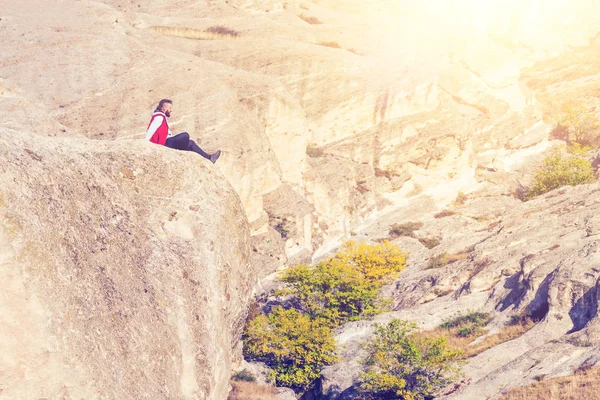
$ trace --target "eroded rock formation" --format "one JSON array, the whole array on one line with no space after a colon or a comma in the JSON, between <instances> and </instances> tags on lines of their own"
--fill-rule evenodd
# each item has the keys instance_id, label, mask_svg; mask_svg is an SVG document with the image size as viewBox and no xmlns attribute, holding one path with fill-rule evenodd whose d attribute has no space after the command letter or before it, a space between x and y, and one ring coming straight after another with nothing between
<instances>
[{"instance_id":1,"label":"eroded rock formation","mask_svg":"<svg viewBox=\"0 0 600 400\"><path fill-rule=\"evenodd\" d=\"M598 282L600 271L597 264L599 245L597 223L600 204L596 198L600 187L595 184L560 189L523 204L514 198L494 197L471 199L464 205L449 208L448 216L441 217L408 210L389 216L388 223L419 219L425 225L414 233L417 238L436 236L441 244L429 250L415 238L402 237L394 240L402 247L411 251L410 266L386 293L395 299L395 311L381 315L374 320L348 323L338 336L340 347L348 362L325 369L325 392L332 398L353 398L341 393L350 387L362 368L357 362L362 355L358 344L368 338L375 324L398 318L417 321L421 329L430 330L453 317L476 311L489 312L493 317L488 336L503 330L511 316L530 315L538 322L533 328L518 338L495 346L470 359L463 368L468 385L444 398L453 399L495 398L507 387L526 384L540 378L568 374L583 365L596 365L598 357ZM428 263L432 257L444 253L465 255L461 260L432 269ZM364 231L369 235L386 235L381 224Z\"/></svg>"},{"instance_id":2,"label":"eroded rock formation","mask_svg":"<svg viewBox=\"0 0 600 400\"><path fill-rule=\"evenodd\" d=\"M190 153L175 152L139 141L123 140L114 142L85 139L48 138L2 128L0 132L0 276L3 284L0 299L0 393L3 398L171 398L226 399L231 365L241 359L239 341L247 303L257 276L249 263L250 239L248 224L239 198L226 179L207 162Z\"/></svg>"}]
</instances>

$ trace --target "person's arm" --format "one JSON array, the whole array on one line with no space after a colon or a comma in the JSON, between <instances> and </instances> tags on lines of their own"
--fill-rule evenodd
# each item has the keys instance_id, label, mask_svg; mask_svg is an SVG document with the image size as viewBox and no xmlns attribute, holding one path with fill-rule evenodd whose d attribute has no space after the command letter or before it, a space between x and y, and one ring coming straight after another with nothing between
<instances>
[{"instance_id":1,"label":"person's arm","mask_svg":"<svg viewBox=\"0 0 600 400\"><path fill-rule=\"evenodd\" d=\"M156 131L161 125L163 121L163 116L160 115L155 117L148 129L146 135L146 140L150 140Z\"/></svg>"}]
</instances>

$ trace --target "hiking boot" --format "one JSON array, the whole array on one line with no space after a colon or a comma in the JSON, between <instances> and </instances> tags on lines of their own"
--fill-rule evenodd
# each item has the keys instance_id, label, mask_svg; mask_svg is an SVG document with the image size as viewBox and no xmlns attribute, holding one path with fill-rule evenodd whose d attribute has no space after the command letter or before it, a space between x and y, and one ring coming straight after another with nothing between
<instances>
[{"instance_id":1,"label":"hiking boot","mask_svg":"<svg viewBox=\"0 0 600 400\"><path fill-rule=\"evenodd\" d=\"M221 150L219 150L210 156L210 160L213 164L217 161L221 154Z\"/></svg>"}]
</instances>

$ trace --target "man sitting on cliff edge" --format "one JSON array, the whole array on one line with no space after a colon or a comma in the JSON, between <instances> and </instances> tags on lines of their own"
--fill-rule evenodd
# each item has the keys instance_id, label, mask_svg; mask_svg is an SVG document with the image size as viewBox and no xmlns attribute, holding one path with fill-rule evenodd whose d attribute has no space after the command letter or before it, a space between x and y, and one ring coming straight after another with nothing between
<instances>
[{"instance_id":1,"label":"man sitting on cliff edge","mask_svg":"<svg viewBox=\"0 0 600 400\"><path fill-rule=\"evenodd\" d=\"M159 144L174 149L196 152L198 154L209 160L214 164L222 152L219 150L213 154L209 154L205 152L192 140L187 132L183 132L173 137L168 125L167 118L170 117L172 109L172 101L168 99L161 99L149 123L146 135L146 139L153 143Z\"/></svg>"}]
</instances>

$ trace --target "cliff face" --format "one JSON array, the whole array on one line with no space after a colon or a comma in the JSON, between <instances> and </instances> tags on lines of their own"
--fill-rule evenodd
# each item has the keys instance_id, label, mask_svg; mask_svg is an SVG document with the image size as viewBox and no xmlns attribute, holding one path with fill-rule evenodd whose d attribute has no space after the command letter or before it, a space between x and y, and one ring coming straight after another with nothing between
<instances>
[{"instance_id":1,"label":"cliff face","mask_svg":"<svg viewBox=\"0 0 600 400\"><path fill-rule=\"evenodd\" d=\"M126 140L112 142L83 139L48 138L2 128L0 132L0 274L3 283L0 304L0 366L1 396L8 398L177 398L226 399L231 364L240 358L238 345L247 302L256 277L249 263L249 228L238 195L212 165L194 154L178 152L141 142Z\"/></svg>"}]
</instances>

